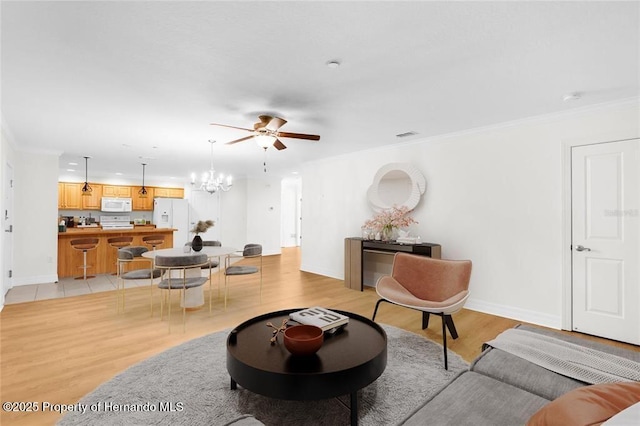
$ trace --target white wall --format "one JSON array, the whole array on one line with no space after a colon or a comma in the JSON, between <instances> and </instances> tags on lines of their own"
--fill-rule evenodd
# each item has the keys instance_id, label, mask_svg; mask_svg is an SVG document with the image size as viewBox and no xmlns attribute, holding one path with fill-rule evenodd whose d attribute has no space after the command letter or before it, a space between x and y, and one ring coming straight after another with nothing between
<instances>
[{"instance_id":1,"label":"white wall","mask_svg":"<svg viewBox=\"0 0 640 426\"><path fill-rule=\"evenodd\" d=\"M281 253L281 178L268 175L262 178L250 178L247 182L247 200L246 204L247 224L247 242L263 244L263 255L272 255Z\"/></svg>"},{"instance_id":2,"label":"white wall","mask_svg":"<svg viewBox=\"0 0 640 426\"><path fill-rule=\"evenodd\" d=\"M299 236L300 232L300 227L301 179L298 177L294 178L286 178L282 180L281 185L282 189L281 196L281 247L294 247L300 244Z\"/></svg>"},{"instance_id":3,"label":"white wall","mask_svg":"<svg viewBox=\"0 0 640 426\"><path fill-rule=\"evenodd\" d=\"M0 212L4 212L6 207L5 204L5 189L4 184L5 172L8 164L14 167L15 161L15 150L10 138L5 132L3 126L0 130ZM5 265L5 254L12 256L12 253L5 253L5 238L10 236L3 232L3 239L0 243L0 310L4 305L5 291L10 288L12 284L10 279L5 274L5 269L8 265Z\"/></svg>"},{"instance_id":4,"label":"white wall","mask_svg":"<svg viewBox=\"0 0 640 426\"><path fill-rule=\"evenodd\" d=\"M427 178L427 191L413 214L419 224L412 227L413 233L421 235L423 241L442 244L443 258L473 260L473 268L469 308L540 324L560 328L562 313L562 226L562 141L599 135L602 141L639 137L639 111L637 101L560 115L543 117L452 135L420 140L383 149L371 150L320 161L306 163L303 172L302 270L342 279L344 272L343 246L345 237L361 235L360 225L373 214L367 205L365 194L378 168L389 162L408 162L417 166Z\"/></svg>"},{"instance_id":5,"label":"white wall","mask_svg":"<svg viewBox=\"0 0 640 426\"><path fill-rule=\"evenodd\" d=\"M231 191L220 193L220 219L219 223L220 239L224 245L242 249L246 243L258 243L263 245L263 255L280 254L280 202L281 196L280 179L270 176L262 178L243 178L235 179Z\"/></svg>"},{"instance_id":6,"label":"white wall","mask_svg":"<svg viewBox=\"0 0 640 426\"><path fill-rule=\"evenodd\" d=\"M15 154L14 173L14 206L15 214L13 240L13 286L47 282L53 282L57 280L57 265L58 213L57 206L58 154L28 152L17 150Z\"/></svg>"},{"instance_id":7,"label":"white wall","mask_svg":"<svg viewBox=\"0 0 640 426\"><path fill-rule=\"evenodd\" d=\"M220 197L220 240L224 246L234 247L241 250L247 242L247 183L246 179L235 179L231 190L227 192L223 192Z\"/></svg>"}]
</instances>

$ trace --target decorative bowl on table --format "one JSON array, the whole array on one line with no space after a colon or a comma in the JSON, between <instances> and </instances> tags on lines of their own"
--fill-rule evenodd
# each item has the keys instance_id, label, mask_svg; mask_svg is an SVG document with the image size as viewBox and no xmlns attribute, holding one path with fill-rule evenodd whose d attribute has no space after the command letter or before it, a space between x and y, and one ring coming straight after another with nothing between
<instances>
[{"instance_id":1,"label":"decorative bowl on table","mask_svg":"<svg viewBox=\"0 0 640 426\"><path fill-rule=\"evenodd\" d=\"M311 355L317 352L323 344L323 331L320 327L309 325L297 325L287 328L284 332L284 344L287 350L293 355L305 356L306 355Z\"/></svg>"}]
</instances>

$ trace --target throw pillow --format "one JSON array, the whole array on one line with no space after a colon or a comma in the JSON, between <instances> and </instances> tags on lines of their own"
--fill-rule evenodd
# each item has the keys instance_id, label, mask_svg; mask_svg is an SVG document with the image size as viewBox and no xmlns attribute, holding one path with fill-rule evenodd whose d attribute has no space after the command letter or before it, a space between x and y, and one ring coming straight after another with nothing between
<instances>
[{"instance_id":1,"label":"throw pillow","mask_svg":"<svg viewBox=\"0 0 640 426\"><path fill-rule=\"evenodd\" d=\"M566 393L543 407L529 419L526 426L563 426L567 425L578 426L592 426L601 424L619 412L640 401L640 382L621 382L615 383L585 386Z\"/></svg>"}]
</instances>

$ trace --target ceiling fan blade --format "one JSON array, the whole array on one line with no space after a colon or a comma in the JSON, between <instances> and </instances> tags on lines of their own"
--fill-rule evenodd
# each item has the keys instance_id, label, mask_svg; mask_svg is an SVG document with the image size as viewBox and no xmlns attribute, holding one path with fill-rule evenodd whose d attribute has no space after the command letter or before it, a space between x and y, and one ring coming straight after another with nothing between
<instances>
[{"instance_id":1,"label":"ceiling fan blade","mask_svg":"<svg viewBox=\"0 0 640 426\"><path fill-rule=\"evenodd\" d=\"M286 149L286 146L278 139L277 138L273 145L277 150L281 150Z\"/></svg>"},{"instance_id":2,"label":"ceiling fan blade","mask_svg":"<svg viewBox=\"0 0 640 426\"><path fill-rule=\"evenodd\" d=\"M255 130L251 129L243 128L227 125L214 123L210 123L210 125L218 126L223 127L235 129L254 132L253 131Z\"/></svg>"},{"instance_id":3,"label":"ceiling fan blade","mask_svg":"<svg viewBox=\"0 0 640 426\"><path fill-rule=\"evenodd\" d=\"M276 131L285 124L287 123L287 121L281 118L277 117L273 117L268 123L265 127L267 129L275 132Z\"/></svg>"},{"instance_id":4,"label":"ceiling fan blade","mask_svg":"<svg viewBox=\"0 0 640 426\"><path fill-rule=\"evenodd\" d=\"M233 144L244 141L250 139L251 139L255 136L254 135L250 135L252 136L249 136L227 142L224 144Z\"/></svg>"},{"instance_id":5,"label":"ceiling fan blade","mask_svg":"<svg viewBox=\"0 0 640 426\"><path fill-rule=\"evenodd\" d=\"M320 140L320 136L318 135L313 135L297 133L282 132L278 132L277 135L279 137L284 137L300 139L314 140L315 141Z\"/></svg>"}]
</instances>

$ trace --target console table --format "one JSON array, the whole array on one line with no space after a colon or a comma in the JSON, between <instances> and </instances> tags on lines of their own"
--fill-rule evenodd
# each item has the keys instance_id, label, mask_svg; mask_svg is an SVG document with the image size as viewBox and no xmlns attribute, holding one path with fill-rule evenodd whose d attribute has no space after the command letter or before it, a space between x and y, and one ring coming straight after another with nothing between
<instances>
[{"instance_id":1,"label":"console table","mask_svg":"<svg viewBox=\"0 0 640 426\"><path fill-rule=\"evenodd\" d=\"M366 240L362 238L345 238L345 287L356 290L363 291L363 265L364 253L373 253L384 254L393 256L398 252L403 252L430 257L438 259L441 258L441 245L431 243L409 244L402 244L394 242L385 242L374 240Z\"/></svg>"}]
</instances>

